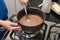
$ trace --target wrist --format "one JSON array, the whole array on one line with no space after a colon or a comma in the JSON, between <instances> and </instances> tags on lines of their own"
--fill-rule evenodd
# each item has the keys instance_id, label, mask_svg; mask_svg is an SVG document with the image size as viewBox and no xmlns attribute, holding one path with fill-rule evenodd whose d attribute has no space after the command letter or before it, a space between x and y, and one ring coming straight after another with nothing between
<instances>
[{"instance_id":1,"label":"wrist","mask_svg":"<svg viewBox=\"0 0 60 40\"><path fill-rule=\"evenodd\" d=\"M3 25L3 22L5 21L1 20L0 21L0 25L4 26Z\"/></svg>"}]
</instances>

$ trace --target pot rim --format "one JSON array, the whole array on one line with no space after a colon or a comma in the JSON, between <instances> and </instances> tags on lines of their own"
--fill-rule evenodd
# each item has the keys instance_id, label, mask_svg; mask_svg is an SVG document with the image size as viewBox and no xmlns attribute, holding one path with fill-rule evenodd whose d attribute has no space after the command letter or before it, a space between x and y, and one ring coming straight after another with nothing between
<instances>
[{"instance_id":1,"label":"pot rim","mask_svg":"<svg viewBox=\"0 0 60 40\"><path fill-rule=\"evenodd\" d=\"M33 8L31 9L36 9L40 11L43 13L44 17L43 22L37 25L36 26L38 26L42 24L45 20L46 16L45 13L42 12L43 11L36 7L29 7L26 9ZM18 19L17 17L18 24L19 23L21 25L26 26L22 24L21 24ZM23 10L25 8L21 9L18 13L17 16L19 13L19 12ZM33 15L35 15L34 13ZM30 25L29 27L31 27ZM35 26L34 26L34 27L35 27Z\"/></svg>"}]
</instances>

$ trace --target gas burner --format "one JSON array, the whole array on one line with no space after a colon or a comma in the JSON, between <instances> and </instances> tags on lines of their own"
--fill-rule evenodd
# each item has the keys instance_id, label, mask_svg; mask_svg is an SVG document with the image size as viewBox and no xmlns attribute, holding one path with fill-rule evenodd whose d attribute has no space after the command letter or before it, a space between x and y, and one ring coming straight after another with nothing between
<instances>
[{"instance_id":1,"label":"gas burner","mask_svg":"<svg viewBox=\"0 0 60 40\"><path fill-rule=\"evenodd\" d=\"M21 33L18 35L18 34L15 34L15 36L18 36L19 37L19 40L42 40L43 37L42 36L43 36L40 32L37 35L35 34L35 36L34 37L31 37L31 35L33 35L33 34L29 35L29 34L26 34L27 35L27 37L26 36L23 36L24 34ZM12 40L14 40L15 38L11 38ZM30 36L30 37L29 37Z\"/></svg>"},{"instance_id":2,"label":"gas burner","mask_svg":"<svg viewBox=\"0 0 60 40\"><path fill-rule=\"evenodd\" d=\"M23 31L19 31L21 32L16 31L15 34L18 36L22 36L27 38L31 38L36 36L40 31L39 31L35 33L26 33Z\"/></svg>"}]
</instances>

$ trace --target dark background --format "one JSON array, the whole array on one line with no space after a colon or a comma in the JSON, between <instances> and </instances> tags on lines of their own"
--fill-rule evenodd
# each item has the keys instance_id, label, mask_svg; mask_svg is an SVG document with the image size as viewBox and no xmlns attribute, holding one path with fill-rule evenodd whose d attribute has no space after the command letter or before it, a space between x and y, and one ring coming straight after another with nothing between
<instances>
[{"instance_id":1,"label":"dark background","mask_svg":"<svg viewBox=\"0 0 60 40\"><path fill-rule=\"evenodd\" d=\"M51 12L49 14L45 13L46 15L46 21L52 21L50 22L60 23L60 15L58 15L53 11L51 9ZM30 4L29 6L34 7L39 7L37 6L43 2L43 0L42 0L29 0ZM60 1L60 0L53 0L52 2L55 2L60 3L59 1Z\"/></svg>"}]
</instances>

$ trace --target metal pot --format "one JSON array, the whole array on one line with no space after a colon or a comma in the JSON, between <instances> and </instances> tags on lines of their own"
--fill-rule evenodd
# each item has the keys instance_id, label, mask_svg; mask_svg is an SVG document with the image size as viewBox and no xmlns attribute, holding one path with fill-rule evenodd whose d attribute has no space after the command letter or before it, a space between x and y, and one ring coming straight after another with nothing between
<instances>
[{"instance_id":1,"label":"metal pot","mask_svg":"<svg viewBox=\"0 0 60 40\"><path fill-rule=\"evenodd\" d=\"M34 7L31 7L27 8L27 10L28 16L30 14L37 15L43 19L43 22L42 23L38 25L33 27L34 26L30 27L26 26L21 24L19 21L25 14L26 16L24 9L22 9L22 10L18 12L17 17L18 24L22 27L22 30L26 33L34 33L40 30L43 26L43 25L45 18L45 14L38 8Z\"/></svg>"}]
</instances>

